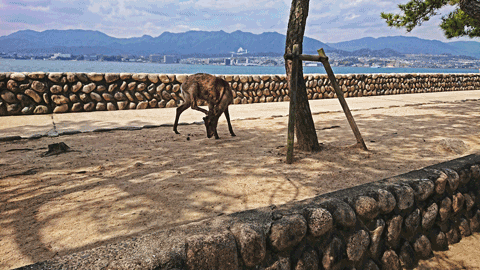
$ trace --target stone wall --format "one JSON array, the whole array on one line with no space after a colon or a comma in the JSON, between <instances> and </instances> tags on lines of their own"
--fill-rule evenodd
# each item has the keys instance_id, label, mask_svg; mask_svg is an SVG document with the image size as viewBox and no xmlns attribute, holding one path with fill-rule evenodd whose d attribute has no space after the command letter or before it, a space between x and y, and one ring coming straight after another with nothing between
<instances>
[{"instance_id":1,"label":"stone wall","mask_svg":"<svg viewBox=\"0 0 480 270\"><path fill-rule=\"evenodd\" d=\"M181 102L180 85L188 75L159 74L101 73L54 73L35 72L31 73L0 73L0 115L12 115L99 111L175 107ZM345 97L359 97L363 96L450 91L473 90L480 89L480 74L349 74L351 75L336 75ZM288 85L285 75L224 75L219 76L227 80L234 90L234 104L288 101ZM305 75L308 99L334 98L336 95L326 75L319 74Z\"/></svg>"},{"instance_id":2,"label":"stone wall","mask_svg":"<svg viewBox=\"0 0 480 270\"><path fill-rule=\"evenodd\" d=\"M480 229L480 155L472 155L394 177L352 188L318 196L311 199L278 206L273 206L218 217L129 239L28 266L22 269L196 269L200 270L227 269L283 269L287 270L346 269L384 269L393 270L413 267L418 260L428 258L433 255L432 250L443 250Z\"/></svg>"}]
</instances>

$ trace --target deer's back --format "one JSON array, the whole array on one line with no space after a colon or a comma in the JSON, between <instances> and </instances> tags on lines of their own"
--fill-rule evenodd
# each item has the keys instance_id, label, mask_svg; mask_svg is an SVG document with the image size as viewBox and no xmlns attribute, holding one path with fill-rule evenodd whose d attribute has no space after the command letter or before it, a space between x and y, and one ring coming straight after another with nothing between
<instances>
[{"instance_id":1,"label":"deer's back","mask_svg":"<svg viewBox=\"0 0 480 270\"><path fill-rule=\"evenodd\" d=\"M201 73L192 75L188 76L186 81L183 83L182 87L183 91L189 94L192 94L192 91L196 91L196 96L200 99L206 100L208 102L218 103L224 94L229 101L233 100L233 96L228 82L213 75Z\"/></svg>"}]
</instances>

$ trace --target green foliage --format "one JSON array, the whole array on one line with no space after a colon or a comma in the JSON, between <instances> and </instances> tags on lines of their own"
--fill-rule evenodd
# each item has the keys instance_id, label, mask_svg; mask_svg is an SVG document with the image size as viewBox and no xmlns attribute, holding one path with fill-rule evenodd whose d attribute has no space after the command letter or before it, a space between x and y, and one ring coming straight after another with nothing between
<instances>
[{"instance_id":1,"label":"green foliage","mask_svg":"<svg viewBox=\"0 0 480 270\"><path fill-rule=\"evenodd\" d=\"M442 22L440 26L443 30L446 37L449 38L464 36L475 37L480 37L480 23L469 16L459 9L459 0L411 0L407 4L401 5L403 4L397 5L403 14L381 13L381 17L386 20L388 26L399 28L405 28L409 32L413 30L416 26L421 26L423 22L429 21L432 16L438 15L438 10L445 6L457 6L457 9L446 16L442 17Z\"/></svg>"}]
</instances>

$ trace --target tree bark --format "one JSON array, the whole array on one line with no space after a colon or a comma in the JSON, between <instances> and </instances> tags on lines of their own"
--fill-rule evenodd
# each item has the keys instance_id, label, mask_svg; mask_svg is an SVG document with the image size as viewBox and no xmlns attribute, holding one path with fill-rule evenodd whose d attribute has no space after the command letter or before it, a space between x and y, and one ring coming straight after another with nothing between
<instances>
[{"instance_id":1,"label":"tree bark","mask_svg":"<svg viewBox=\"0 0 480 270\"><path fill-rule=\"evenodd\" d=\"M480 27L480 0L460 0L460 9L472 18L476 20L479 24L478 26Z\"/></svg>"},{"instance_id":2,"label":"tree bark","mask_svg":"<svg viewBox=\"0 0 480 270\"><path fill-rule=\"evenodd\" d=\"M315 151L320 150L320 146L318 140L313 120L309 105L304 78L302 65L299 66L297 77L297 90L296 94L297 100L297 108L295 116L295 124L297 141L299 149L307 151ZM291 10L286 38L286 44L285 53L292 53L293 44L299 44L300 54L303 52L303 41L309 6L309 0L292 0ZM289 83L292 69L292 60L286 60L285 65L287 77ZM290 92L294 91L295 87L289 85Z\"/></svg>"}]
</instances>

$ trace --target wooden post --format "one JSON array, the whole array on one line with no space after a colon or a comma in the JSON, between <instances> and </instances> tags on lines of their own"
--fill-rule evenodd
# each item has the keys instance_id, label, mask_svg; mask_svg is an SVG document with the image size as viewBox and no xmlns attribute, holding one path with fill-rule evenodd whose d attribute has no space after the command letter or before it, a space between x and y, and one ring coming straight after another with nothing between
<instances>
[{"instance_id":1,"label":"wooden post","mask_svg":"<svg viewBox=\"0 0 480 270\"><path fill-rule=\"evenodd\" d=\"M294 133L295 125L296 106L297 100L297 75L299 67L299 45L294 43L292 53L293 54L292 65L290 80L290 94L289 117L288 124L287 145L286 162L289 164L293 163L293 157L294 143L295 131Z\"/></svg>"},{"instance_id":2,"label":"wooden post","mask_svg":"<svg viewBox=\"0 0 480 270\"><path fill-rule=\"evenodd\" d=\"M321 58L321 61L327 73L333 87L337 95L338 100L339 100L345 114L353 132L357 140L357 145L361 147L365 150L368 150L353 117L345 100L343 92L340 88L336 80L335 76L326 56L323 48L319 50L318 49L318 53Z\"/></svg>"}]
</instances>

